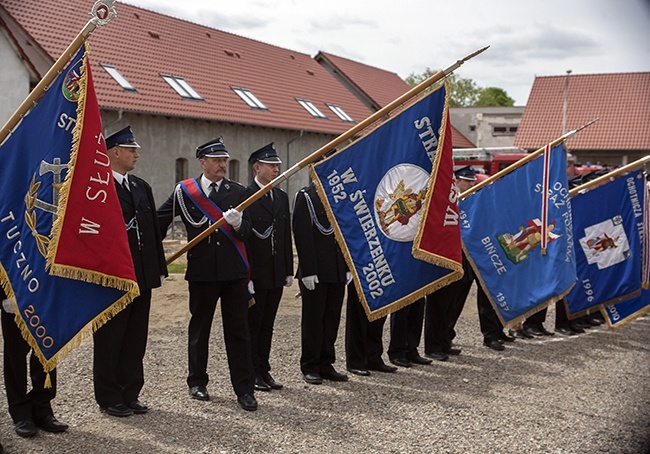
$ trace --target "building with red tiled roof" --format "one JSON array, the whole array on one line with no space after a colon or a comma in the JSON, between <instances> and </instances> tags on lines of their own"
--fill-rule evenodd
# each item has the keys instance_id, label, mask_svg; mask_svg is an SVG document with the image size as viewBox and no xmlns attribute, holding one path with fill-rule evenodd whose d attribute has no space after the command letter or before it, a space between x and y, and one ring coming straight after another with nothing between
<instances>
[{"instance_id":1,"label":"building with red tiled roof","mask_svg":"<svg viewBox=\"0 0 650 454\"><path fill-rule=\"evenodd\" d=\"M264 43L122 3L116 3L117 16L107 25L94 31L89 40L91 48L90 60L105 131L109 133L130 123L143 150L137 171L152 184L158 201L170 193L176 178L198 175L200 171L194 155L196 146L222 134L232 157L229 177L245 183L250 176L246 164L250 153L271 141L275 143L286 168L322 146L373 112L309 55ZM8 118L59 56L88 20L93 1L86 0L68 0L63 8L56 0L0 0L0 15L2 36L0 48L4 68L0 69L0 82L11 83L13 99L2 106L3 121ZM291 179L291 193L307 182L306 171Z\"/></svg>"},{"instance_id":2,"label":"building with red tiled roof","mask_svg":"<svg viewBox=\"0 0 650 454\"><path fill-rule=\"evenodd\" d=\"M322 65L350 91L356 95L367 107L375 111L387 105L408 91L411 87L395 73L383 70L358 62L324 52L320 52L313 58ZM452 118L452 140L454 148L474 148L474 144L456 128Z\"/></svg>"},{"instance_id":3,"label":"building with red tiled roof","mask_svg":"<svg viewBox=\"0 0 650 454\"><path fill-rule=\"evenodd\" d=\"M625 164L650 154L650 72L570 75L536 77L513 145L533 150L537 149L563 135L564 109L565 95L567 101L565 131L570 131L596 118L600 120L567 140L567 146L578 162L600 162L611 165Z\"/></svg>"}]
</instances>

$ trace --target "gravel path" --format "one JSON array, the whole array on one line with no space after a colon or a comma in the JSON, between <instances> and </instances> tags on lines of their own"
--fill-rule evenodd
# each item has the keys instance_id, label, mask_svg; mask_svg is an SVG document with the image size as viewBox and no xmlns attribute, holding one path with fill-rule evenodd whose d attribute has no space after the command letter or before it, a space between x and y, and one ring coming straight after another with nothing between
<instances>
[{"instance_id":1,"label":"gravel path","mask_svg":"<svg viewBox=\"0 0 650 454\"><path fill-rule=\"evenodd\" d=\"M239 408L229 382L219 315L215 320L209 365L211 402L192 401L185 385L186 361L187 293L181 276L173 276L155 293L145 370L147 382L140 398L152 408L149 414L117 419L100 413L92 395L92 344L89 340L71 354L59 368L59 390L54 405L56 415L71 426L68 432L56 435L42 432L28 441L15 435L4 399L0 399L0 438L7 453L163 453L318 452L557 453L650 453L650 317L645 317L614 333L603 327L589 330L587 334L569 338L560 336L515 342L499 353L482 346L474 299L470 298L459 322L457 344L464 350L460 356L445 362L399 370L396 374L373 373L370 377L351 376L349 383L328 383L318 386L304 384L299 371L299 300L293 298L296 288L287 290L277 322L272 362L274 376L285 384L285 390L256 394L260 408L252 414ZM337 345L339 371L344 371L343 322ZM546 326L553 327L552 312Z\"/></svg>"}]
</instances>

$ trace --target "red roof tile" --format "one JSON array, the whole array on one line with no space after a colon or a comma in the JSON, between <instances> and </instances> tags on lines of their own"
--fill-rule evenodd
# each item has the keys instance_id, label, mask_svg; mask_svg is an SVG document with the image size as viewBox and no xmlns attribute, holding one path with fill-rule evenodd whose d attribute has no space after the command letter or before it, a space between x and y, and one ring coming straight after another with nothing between
<instances>
[{"instance_id":1,"label":"red roof tile","mask_svg":"<svg viewBox=\"0 0 650 454\"><path fill-rule=\"evenodd\" d=\"M597 117L601 120L567 140L569 148L575 150L650 150L650 72L637 73L569 75L566 131L571 131ZM563 106L566 75L554 76L536 77L515 138L514 145L530 149L537 149L562 135Z\"/></svg>"},{"instance_id":2,"label":"red roof tile","mask_svg":"<svg viewBox=\"0 0 650 454\"><path fill-rule=\"evenodd\" d=\"M404 81L397 74L327 53L323 52L319 52L315 58L318 61L325 60L326 63L331 65L341 75L366 96L377 106L380 108L385 106L405 93L412 88ZM476 146L470 141L452 125L453 146L457 148L472 148Z\"/></svg>"},{"instance_id":3,"label":"red roof tile","mask_svg":"<svg viewBox=\"0 0 650 454\"><path fill-rule=\"evenodd\" d=\"M331 133L343 133L353 125L339 119L324 103L339 105L356 123L373 113L310 56L125 4L116 3L117 17L90 36L92 68L100 107L107 109L119 109L155 114L251 124L273 127ZM59 56L86 22L93 2L88 0L67 0L64 8L57 0L1 0L0 4L13 18L54 60ZM206 101L184 100L161 78L160 73L183 77ZM249 89L268 107L268 111L251 109L231 90L231 86ZM127 80L138 90L134 93L123 90L101 67L100 63L114 65ZM327 116L328 120L315 118L296 102L295 98L303 98L311 101Z\"/></svg>"}]
</instances>

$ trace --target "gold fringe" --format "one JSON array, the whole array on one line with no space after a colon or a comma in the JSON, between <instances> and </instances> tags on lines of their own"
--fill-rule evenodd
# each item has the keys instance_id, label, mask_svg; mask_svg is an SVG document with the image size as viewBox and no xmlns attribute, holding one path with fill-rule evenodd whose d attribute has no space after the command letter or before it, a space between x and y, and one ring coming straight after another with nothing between
<instances>
[{"instance_id":1,"label":"gold fringe","mask_svg":"<svg viewBox=\"0 0 650 454\"><path fill-rule=\"evenodd\" d=\"M606 321L609 329L613 331L623 327L629 324L633 321L645 315L650 314L650 305L645 306L622 320L616 323L611 323L609 316L605 307L601 305L600 308L601 313Z\"/></svg>"},{"instance_id":2,"label":"gold fringe","mask_svg":"<svg viewBox=\"0 0 650 454\"><path fill-rule=\"evenodd\" d=\"M567 315L569 320L574 320L583 316L591 313L595 310L597 311L601 306L604 307L623 302L640 296L643 290L639 289L630 293L616 297L606 301L602 302L590 307L575 313L569 313L568 304L564 303L567 310Z\"/></svg>"},{"instance_id":3,"label":"gold fringe","mask_svg":"<svg viewBox=\"0 0 650 454\"><path fill-rule=\"evenodd\" d=\"M251 297L248 301L248 308L252 307L255 303L255 301L254 297Z\"/></svg>"},{"instance_id":4,"label":"gold fringe","mask_svg":"<svg viewBox=\"0 0 650 454\"><path fill-rule=\"evenodd\" d=\"M321 163L309 165L309 175L325 208L326 213L331 225L348 267L355 277L353 281L361 302L369 321L373 321L386 316L451 283L461 279L463 275L462 264L433 254L429 256L428 262L450 270L450 273L412 293L388 305L374 311L370 309L360 284L360 280L350 253L334 214L330 206L324 189L315 171L315 166ZM420 100L403 105L398 113L366 130L368 132L353 142L352 141L338 152L343 151L391 119L404 112L407 107ZM437 153L434 166L439 162L441 154ZM326 158L322 162L330 159L333 155ZM433 90L420 99L430 95Z\"/></svg>"},{"instance_id":5,"label":"gold fringe","mask_svg":"<svg viewBox=\"0 0 650 454\"><path fill-rule=\"evenodd\" d=\"M50 373L48 372L46 375L45 379L44 386L45 389L49 389L52 388Z\"/></svg>"}]
</instances>

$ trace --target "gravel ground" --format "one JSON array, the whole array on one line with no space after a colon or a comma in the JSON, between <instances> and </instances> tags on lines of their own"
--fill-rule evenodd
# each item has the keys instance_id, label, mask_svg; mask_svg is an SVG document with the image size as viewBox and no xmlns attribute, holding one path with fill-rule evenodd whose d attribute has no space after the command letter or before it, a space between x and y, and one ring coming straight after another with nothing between
<instances>
[{"instance_id":1,"label":"gravel ground","mask_svg":"<svg viewBox=\"0 0 650 454\"><path fill-rule=\"evenodd\" d=\"M186 363L187 291L181 275L173 275L154 295L148 350L145 361L146 383L140 398L152 408L149 414L117 419L100 413L93 398L91 360L93 342L87 341L64 361L59 370L59 389L54 405L56 415L71 426L65 434L40 433L34 439L21 439L14 432L4 399L0 399L0 439L8 453L161 453L318 452L557 453L650 453L650 316L614 332L600 326L581 336L518 340L499 353L483 347L472 294L457 326L457 344L464 352L446 362L400 370L394 374L373 373L370 377L351 376L349 383L304 384L299 369L300 339L300 300L293 298L298 286L287 290L276 324L274 348L272 355L273 375L285 384L284 390L256 394L260 407L257 412L245 412L237 405L229 380L222 336L220 316L216 317L212 338L209 389L212 399L209 403L190 399L185 383ZM343 322L337 344L337 369L344 371ZM553 327L553 316L550 312L547 327Z\"/></svg>"}]
</instances>

